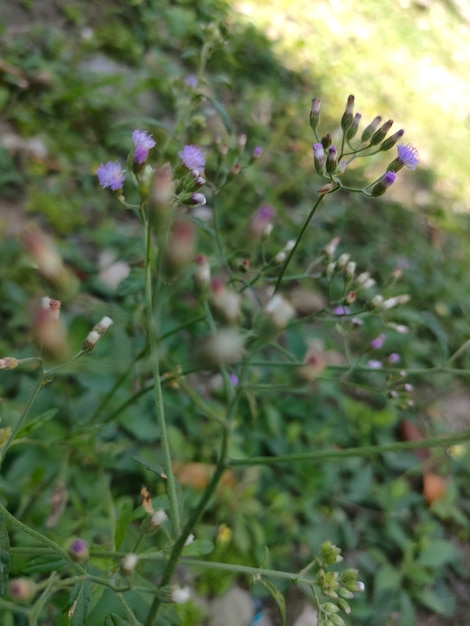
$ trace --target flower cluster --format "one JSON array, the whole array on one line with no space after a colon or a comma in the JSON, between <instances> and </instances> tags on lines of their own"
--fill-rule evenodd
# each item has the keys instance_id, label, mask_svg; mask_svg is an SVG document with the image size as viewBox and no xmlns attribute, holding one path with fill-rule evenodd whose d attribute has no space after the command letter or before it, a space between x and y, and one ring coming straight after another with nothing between
<instances>
[{"instance_id":1,"label":"flower cluster","mask_svg":"<svg viewBox=\"0 0 470 626\"><path fill-rule=\"evenodd\" d=\"M310 124L317 140L313 145L313 158L315 171L324 179L330 181L318 190L319 194L329 193L343 187L339 177L343 174L347 166L356 158L370 156L379 152L387 151L396 146L397 150L397 157L389 163L384 174L377 180L363 188L354 191L361 191L368 196L377 197L383 195L396 179L396 173L404 167L414 171L419 162L419 154L416 148L410 144L406 145L399 143L404 134L404 130L400 129L387 139L387 135L393 124L393 120L388 120L381 124L382 118L378 116L364 129L358 141L353 142L358 132L360 122L362 117L360 113L354 114L354 96L350 95L347 100L346 107L340 122L342 135L340 148L332 143L333 135L329 133L322 137L318 135L321 102L319 98L313 98L310 114Z\"/></svg>"}]
</instances>

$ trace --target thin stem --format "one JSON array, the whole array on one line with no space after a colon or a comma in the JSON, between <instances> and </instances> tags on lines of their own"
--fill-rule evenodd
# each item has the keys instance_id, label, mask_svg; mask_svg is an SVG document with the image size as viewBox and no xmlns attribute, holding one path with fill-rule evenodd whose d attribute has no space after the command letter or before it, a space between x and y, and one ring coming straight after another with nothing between
<instances>
[{"instance_id":1,"label":"thin stem","mask_svg":"<svg viewBox=\"0 0 470 626\"><path fill-rule=\"evenodd\" d=\"M167 491L170 509L170 519L173 537L179 536L180 530L180 518L175 479L173 471L171 455L164 410L163 395L160 374L160 358L154 325L153 312L152 273L151 268L152 256L151 252L152 246L152 232L148 219L144 216L142 220L144 227L145 255L145 307L147 334L150 348L150 357L152 369L154 386L154 398L157 420L160 432L161 443L164 460L165 471L167 478Z\"/></svg>"},{"instance_id":2,"label":"thin stem","mask_svg":"<svg viewBox=\"0 0 470 626\"><path fill-rule=\"evenodd\" d=\"M280 271L279 275L275 284L274 293L278 291L285 273L296 250L302 238L314 215L317 209L324 197L324 195L320 195L317 199L312 208L305 221L297 238L293 247L290 251Z\"/></svg>"},{"instance_id":3,"label":"thin stem","mask_svg":"<svg viewBox=\"0 0 470 626\"><path fill-rule=\"evenodd\" d=\"M282 463L307 462L316 462L343 458L375 456L389 452L397 452L422 448L433 447L445 447L470 440L470 429L459 433L451 435L434 437L417 441L396 442L390 444L366 446L331 450L324 450L312 453L296 453L284 455L268 457L253 457L246 459L228 459L228 466L233 467L239 466L272 465Z\"/></svg>"},{"instance_id":4,"label":"thin stem","mask_svg":"<svg viewBox=\"0 0 470 626\"><path fill-rule=\"evenodd\" d=\"M43 386L45 379L44 370L39 377L32 393L21 416L16 424L12 429L10 435L2 447L0 451L0 467L2 462L9 447L19 431L26 419Z\"/></svg>"},{"instance_id":5,"label":"thin stem","mask_svg":"<svg viewBox=\"0 0 470 626\"><path fill-rule=\"evenodd\" d=\"M226 468L226 458L229 440L229 430L227 426L223 432L221 449L214 473L201 498L189 518L181 534L174 545L168 561L164 570L160 584L161 588L169 584L181 555L187 539L191 532L202 516L210 500L215 492L217 486ZM161 598L156 596L152 604L144 626L152 626L157 623L156 619L161 603Z\"/></svg>"}]
</instances>

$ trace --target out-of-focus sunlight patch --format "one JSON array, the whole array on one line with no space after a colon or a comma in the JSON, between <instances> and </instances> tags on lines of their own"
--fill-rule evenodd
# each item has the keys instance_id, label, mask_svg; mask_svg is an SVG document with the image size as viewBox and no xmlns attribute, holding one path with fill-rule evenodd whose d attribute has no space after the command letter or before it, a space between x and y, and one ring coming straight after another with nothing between
<instances>
[{"instance_id":1,"label":"out-of-focus sunlight patch","mask_svg":"<svg viewBox=\"0 0 470 626\"><path fill-rule=\"evenodd\" d=\"M456 12L449 10L444 2L431 2L426 6L411 0L380 0L334 0L315 2L308 0L241 0L234 4L235 11L244 19L263 31L272 42L276 53L285 66L308 77L312 84L312 96L318 96L328 103L329 110L343 107L348 93L356 94L356 107L366 121L378 114L394 116L394 129L405 127L407 139L419 148L424 166L432 169L436 177L435 190L447 197L449 207L456 211L470 211L470 180L467 173L470 160L470 83L468 76L470 65L470 10L464 2L455 1Z\"/></svg>"}]
</instances>

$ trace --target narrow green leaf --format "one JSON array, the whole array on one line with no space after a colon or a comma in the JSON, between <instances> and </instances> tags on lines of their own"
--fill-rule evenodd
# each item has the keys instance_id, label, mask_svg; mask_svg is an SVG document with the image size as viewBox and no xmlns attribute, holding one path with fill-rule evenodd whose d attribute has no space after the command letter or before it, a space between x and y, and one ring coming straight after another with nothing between
<instances>
[{"instance_id":1,"label":"narrow green leaf","mask_svg":"<svg viewBox=\"0 0 470 626\"><path fill-rule=\"evenodd\" d=\"M232 133L232 129L230 120L226 110L224 106L216 99L206 95L207 100L209 100L216 110L219 115L222 122L226 130L229 135Z\"/></svg>"},{"instance_id":2,"label":"narrow green leaf","mask_svg":"<svg viewBox=\"0 0 470 626\"><path fill-rule=\"evenodd\" d=\"M105 619L104 626L130 626L130 623L114 613L110 613L112 614L107 615Z\"/></svg>"},{"instance_id":3,"label":"narrow green leaf","mask_svg":"<svg viewBox=\"0 0 470 626\"><path fill-rule=\"evenodd\" d=\"M281 626L285 626L286 622L286 605L284 597L271 581L261 577L257 580L270 594L272 598L278 607L281 619Z\"/></svg>"},{"instance_id":4,"label":"narrow green leaf","mask_svg":"<svg viewBox=\"0 0 470 626\"><path fill-rule=\"evenodd\" d=\"M0 513L0 597L6 593L9 574L10 554L10 541L4 518Z\"/></svg>"},{"instance_id":5,"label":"narrow green leaf","mask_svg":"<svg viewBox=\"0 0 470 626\"><path fill-rule=\"evenodd\" d=\"M68 611L69 626L83 626L86 622L91 596L90 584L88 580L82 582L77 584L72 590L70 598L70 607Z\"/></svg>"},{"instance_id":6,"label":"narrow green leaf","mask_svg":"<svg viewBox=\"0 0 470 626\"><path fill-rule=\"evenodd\" d=\"M146 461L142 459L136 458L138 457L133 457L133 461L134 460L142 465L147 469L158 476L160 478L161 478L165 475L165 471L163 466L149 463Z\"/></svg>"},{"instance_id":7,"label":"narrow green leaf","mask_svg":"<svg viewBox=\"0 0 470 626\"><path fill-rule=\"evenodd\" d=\"M429 330L433 333L436 338L442 354L443 358L446 359L449 355L448 342L447 337L441 325L436 317L427 311L426 311L421 313L421 317L423 321Z\"/></svg>"},{"instance_id":8,"label":"narrow green leaf","mask_svg":"<svg viewBox=\"0 0 470 626\"><path fill-rule=\"evenodd\" d=\"M54 408L46 411L37 416L30 421L21 428L17 434L18 438L29 434L41 426L48 421L55 417L59 409Z\"/></svg>"}]
</instances>

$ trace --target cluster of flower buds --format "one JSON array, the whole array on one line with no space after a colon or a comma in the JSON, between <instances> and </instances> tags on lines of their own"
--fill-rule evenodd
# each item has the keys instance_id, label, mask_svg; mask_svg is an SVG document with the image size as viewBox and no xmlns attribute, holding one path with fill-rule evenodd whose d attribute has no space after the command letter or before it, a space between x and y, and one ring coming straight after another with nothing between
<instances>
[{"instance_id":1,"label":"cluster of flower buds","mask_svg":"<svg viewBox=\"0 0 470 626\"><path fill-rule=\"evenodd\" d=\"M405 382L406 372L402 369L397 376L391 376L387 381L388 392L387 395L400 410L404 410L413 406L414 402L411 397L414 387L411 383Z\"/></svg>"},{"instance_id":2,"label":"cluster of flower buds","mask_svg":"<svg viewBox=\"0 0 470 626\"><path fill-rule=\"evenodd\" d=\"M334 565L342 561L341 551L338 547L327 541L322 544L320 552L315 561L318 567L315 578L315 582L323 595L332 600L320 604L319 609L320 619L321 623L330 624L337 626L345 626L343 618L338 614L341 611L347 615L352 611L347 600L353 598L355 593L364 591L364 584L358 580L358 574L357 570L349 568L339 572L328 569L330 565Z\"/></svg>"},{"instance_id":3,"label":"cluster of flower buds","mask_svg":"<svg viewBox=\"0 0 470 626\"><path fill-rule=\"evenodd\" d=\"M383 123L380 116L375 117L369 125L363 130L359 140L353 145L353 141L357 135L362 117L360 113L354 113L355 96L351 95L347 98L346 106L340 122L342 137L340 149L332 143L332 134L329 133L320 138L318 130L321 102L319 98L313 98L310 113L310 125L317 141L313 145L313 158L315 171L323 178L330 181L317 192L323 194L336 190L341 186L338 177L342 175L350 162L359 156L363 157L390 150L393 146L397 146L397 157L389 163L383 176L361 190L357 190L373 197L377 197L383 194L396 180L396 173L404 167L414 170L419 162L419 154L415 147L411 145L398 144L404 134L404 130L400 129L387 138L389 132L393 124L393 120L388 120Z\"/></svg>"},{"instance_id":4,"label":"cluster of flower buds","mask_svg":"<svg viewBox=\"0 0 470 626\"><path fill-rule=\"evenodd\" d=\"M83 352L88 353L92 351L95 347L100 338L102 337L113 323L113 320L105 315L99 323L94 326L87 336L83 342L82 347Z\"/></svg>"},{"instance_id":5,"label":"cluster of flower buds","mask_svg":"<svg viewBox=\"0 0 470 626\"><path fill-rule=\"evenodd\" d=\"M249 241L254 243L267 238L271 234L273 227L273 219L275 218L276 212L273 206L267 204L263 204L257 209L248 222L246 229L246 234Z\"/></svg>"}]
</instances>

